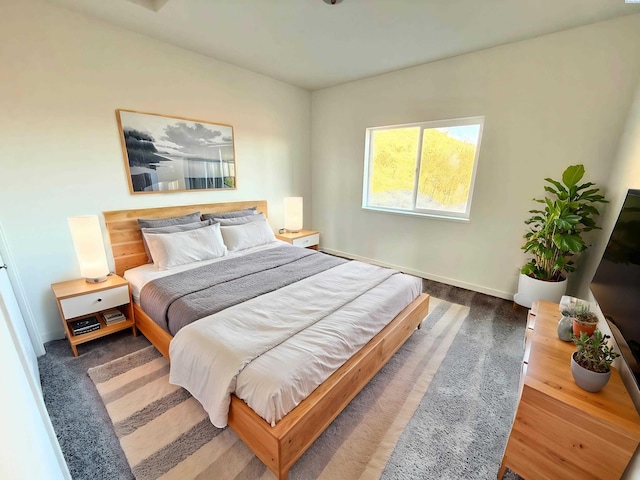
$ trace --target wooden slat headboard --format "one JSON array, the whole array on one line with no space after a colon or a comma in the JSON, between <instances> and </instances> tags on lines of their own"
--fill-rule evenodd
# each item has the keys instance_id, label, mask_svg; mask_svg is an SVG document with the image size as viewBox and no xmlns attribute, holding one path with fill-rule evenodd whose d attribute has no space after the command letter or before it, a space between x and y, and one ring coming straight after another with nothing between
<instances>
[{"instance_id":1,"label":"wooden slat headboard","mask_svg":"<svg viewBox=\"0 0 640 480\"><path fill-rule=\"evenodd\" d=\"M115 273L122 276L125 270L147 263L147 257L143 244L141 231L137 221L138 218L163 218L184 215L198 211L202 214L227 212L256 206L258 211L268 217L267 202L263 200L259 201L248 201L176 206L103 212L115 263Z\"/></svg>"}]
</instances>

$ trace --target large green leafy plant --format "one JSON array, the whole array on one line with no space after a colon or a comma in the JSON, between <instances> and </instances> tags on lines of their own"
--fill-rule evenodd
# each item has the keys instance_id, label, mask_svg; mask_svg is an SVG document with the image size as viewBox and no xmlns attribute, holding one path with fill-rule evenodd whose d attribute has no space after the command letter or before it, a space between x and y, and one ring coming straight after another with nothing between
<instances>
[{"instance_id":1,"label":"large green leafy plant","mask_svg":"<svg viewBox=\"0 0 640 480\"><path fill-rule=\"evenodd\" d=\"M594 204L607 203L598 188L591 188L596 184L589 182L580 184L585 172L584 165L574 165L569 167L562 173L562 183L549 178L544 178L548 185L543 188L547 193L544 199L532 199L545 206L543 210L531 210L532 217L524 222L530 227L524 237L527 241L521 248L527 253L533 254L533 258L521 268L521 273L540 280L551 281L562 281L568 272L574 271L572 256L585 250L587 246L582 237L583 233L597 228L593 216L600 215Z\"/></svg>"}]
</instances>

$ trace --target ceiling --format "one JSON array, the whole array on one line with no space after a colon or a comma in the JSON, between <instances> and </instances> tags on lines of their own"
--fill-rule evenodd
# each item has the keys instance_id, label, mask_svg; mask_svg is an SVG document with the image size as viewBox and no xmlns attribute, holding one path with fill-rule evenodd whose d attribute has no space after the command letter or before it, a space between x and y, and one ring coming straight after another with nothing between
<instances>
[{"instance_id":1,"label":"ceiling","mask_svg":"<svg viewBox=\"0 0 640 480\"><path fill-rule=\"evenodd\" d=\"M383 73L616 17L640 12L640 4L627 4L622 0L347 0L331 6L320 0L48 0L48 1L165 42L310 90L315 90Z\"/></svg>"}]
</instances>

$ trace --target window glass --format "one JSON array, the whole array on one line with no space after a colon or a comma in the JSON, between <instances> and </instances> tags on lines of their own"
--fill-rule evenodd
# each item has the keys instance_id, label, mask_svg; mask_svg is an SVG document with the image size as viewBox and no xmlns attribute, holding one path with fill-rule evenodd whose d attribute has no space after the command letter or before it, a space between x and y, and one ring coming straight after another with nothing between
<instances>
[{"instance_id":1,"label":"window glass","mask_svg":"<svg viewBox=\"0 0 640 480\"><path fill-rule=\"evenodd\" d=\"M400 209L412 209L412 193L415 182L415 176L416 152L418 148L420 129L415 127L410 128L396 128L385 130L380 130L373 132L372 143L372 166L370 192L370 204L383 207L388 207Z\"/></svg>"},{"instance_id":2,"label":"window glass","mask_svg":"<svg viewBox=\"0 0 640 480\"><path fill-rule=\"evenodd\" d=\"M472 195L483 124L483 117L467 118L388 127L368 128L366 138L365 178L363 208L406 213L468 219L471 206Z\"/></svg>"}]
</instances>

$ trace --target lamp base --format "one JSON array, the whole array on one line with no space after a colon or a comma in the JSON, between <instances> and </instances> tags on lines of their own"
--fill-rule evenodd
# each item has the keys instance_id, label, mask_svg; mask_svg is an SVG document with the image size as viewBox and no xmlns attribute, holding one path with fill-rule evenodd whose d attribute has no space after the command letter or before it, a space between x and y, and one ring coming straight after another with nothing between
<instances>
[{"instance_id":1,"label":"lamp base","mask_svg":"<svg viewBox=\"0 0 640 480\"><path fill-rule=\"evenodd\" d=\"M85 278L85 281L88 283L99 283L104 282L107 280L107 276L106 275L104 276L93 278Z\"/></svg>"},{"instance_id":2,"label":"lamp base","mask_svg":"<svg viewBox=\"0 0 640 480\"><path fill-rule=\"evenodd\" d=\"M297 233L301 230L299 229L297 230L285 229L285 232L292 233Z\"/></svg>"}]
</instances>

